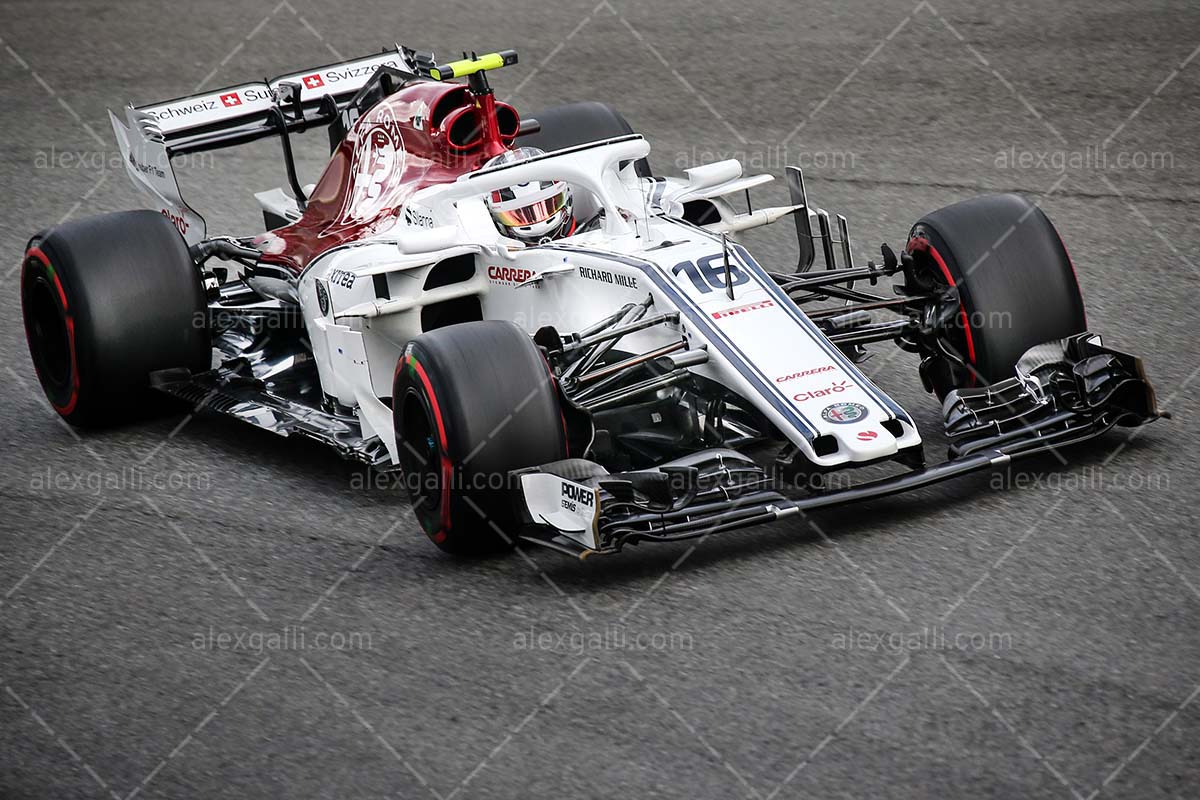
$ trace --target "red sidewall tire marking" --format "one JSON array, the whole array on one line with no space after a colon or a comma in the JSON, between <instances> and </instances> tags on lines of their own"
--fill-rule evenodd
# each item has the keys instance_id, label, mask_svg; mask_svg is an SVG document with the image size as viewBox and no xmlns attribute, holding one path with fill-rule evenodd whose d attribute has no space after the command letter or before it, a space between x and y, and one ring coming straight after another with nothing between
<instances>
[{"instance_id":1,"label":"red sidewall tire marking","mask_svg":"<svg viewBox=\"0 0 1200 800\"><path fill-rule=\"evenodd\" d=\"M431 536L434 542L439 544L444 541L451 527L450 504L450 493L453 476L453 466L448 454L448 445L445 427L439 404L426 371L414 355L408 354L399 362L398 371L408 365L420 379L435 420L439 438L442 475L441 498L441 516L439 530Z\"/></svg>"},{"instance_id":2,"label":"red sidewall tire marking","mask_svg":"<svg viewBox=\"0 0 1200 800\"><path fill-rule=\"evenodd\" d=\"M80 382L75 334L74 318L70 311L64 288L56 270L52 266L48 258L40 248L36 247L27 250L26 259L32 258L40 262L45 272L51 279L58 293L62 306L68 337L71 373L71 393L67 403L63 406L56 403L53 398L48 398L56 411L64 417L70 415L76 408L80 393ZM26 270L22 269L22 302L24 302L24 283ZM32 344L29 340L28 328L26 328L27 343L32 351Z\"/></svg>"},{"instance_id":3,"label":"red sidewall tire marking","mask_svg":"<svg viewBox=\"0 0 1200 800\"><path fill-rule=\"evenodd\" d=\"M909 253L921 251L926 252L933 258L950 287L956 287L957 285L943 257L938 251L928 240L918 237L913 237L909 242L907 249ZM968 316L960 297L960 313L968 354L968 360L972 365L977 367L976 353ZM977 370L972 370L970 378L969 386L975 386L977 379Z\"/></svg>"}]
</instances>

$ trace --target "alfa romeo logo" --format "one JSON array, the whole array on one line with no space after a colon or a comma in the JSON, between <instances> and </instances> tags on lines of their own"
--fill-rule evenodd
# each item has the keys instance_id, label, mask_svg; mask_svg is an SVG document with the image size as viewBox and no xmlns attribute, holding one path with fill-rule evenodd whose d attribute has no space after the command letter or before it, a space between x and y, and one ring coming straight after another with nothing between
<instances>
[{"instance_id":1,"label":"alfa romeo logo","mask_svg":"<svg viewBox=\"0 0 1200 800\"><path fill-rule=\"evenodd\" d=\"M326 288L321 280L315 280L316 293L319 307L322 315L328 315L330 304L330 299Z\"/></svg>"},{"instance_id":2,"label":"alfa romeo logo","mask_svg":"<svg viewBox=\"0 0 1200 800\"><path fill-rule=\"evenodd\" d=\"M865 406L851 402L839 402L826 407L821 411L821 416L825 421L836 424L846 424L859 421L867 416L868 410Z\"/></svg>"}]
</instances>

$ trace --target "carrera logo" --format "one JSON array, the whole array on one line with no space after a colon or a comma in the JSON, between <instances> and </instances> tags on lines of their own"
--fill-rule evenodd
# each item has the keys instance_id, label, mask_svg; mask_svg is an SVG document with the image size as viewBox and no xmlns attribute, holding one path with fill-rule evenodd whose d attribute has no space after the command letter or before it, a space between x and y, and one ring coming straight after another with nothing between
<instances>
[{"instance_id":1,"label":"carrera logo","mask_svg":"<svg viewBox=\"0 0 1200 800\"><path fill-rule=\"evenodd\" d=\"M571 483L563 482L561 492L564 503L569 502L589 507L594 507L595 503L595 493L588 488Z\"/></svg>"},{"instance_id":2,"label":"carrera logo","mask_svg":"<svg viewBox=\"0 0 1200 800\"><path fill-rule=\"evenodd\" d=\"M324 81L319 74L311 74L313 75L304 76L301 80L304 87L311 90L322 87L325 85Z\"/></svg>"},{"instance_id":3,"label":"carrera logo","mask_svg":"<svg viewBox=\"0 0 1200 800\"><path fill-rule=\"evenodd\" d=\"M174 214L166 209L161 209L160 213L172 222L181 235L186 235L190 225L183 216Z\"/></svg>"},{"instance_id":4,"label":"carrera logo","mask_svg":"<svg viewBox=\"0 0 1200 800\"><path fill-rule=\"evenodd\" d=\"M231 107L240 106L242 102L241 98L237 92L222 95L219 98L222 104L226 107Z\"/></svg>"},{"instance_id":5,"label":"carrera logo","mask_svg":"<svg viewBox=\"0 0 1200 800\"><path fill-rule=\"evenodd\" d=\"M856 436L856 438L861 441L872 441L878 438L878 432L871 430L859 432Z\"/></svg>"},{"instance_id":6,"label":"carrera logo","mask_svg":"<svg viewBox=\"0 0 1200 800\"><path fill-rule=\"evenodd\" d=\"M521 284L535 277L535 273L529 269L493 266L488 266L488 277L493 283L510 284Z\"/></svg>"},{"instance_id":7,"label":"carrera logo","mask_svg":"<svg viewBox=\"0 0 1200 800\"><path fill-rule=\"evenodd\" d=\"M778 377L774 380L778 383L785 383L800 378L835 370L835 367L831 365L826 365L820 367L804 370L784 376Z\"/></svg>"},{"instance_id":8,"label":"carrera logo","mask_svg":"<svg viewBox=\"0 0 1200 800\"><path fill-rule=\"evenodd\" d=\"M843 392L850 388L854 388L854 385L844 381L835 381L829 387L798 393L792 397L796 402L805 402L814 399L827 397L839 393Z\"/></svg>"},{"instance_id":9,"label":"carrera logo","mask_svg":"<svg viewBox=\"0 0 1200 800\"><path fill-rule=\"evenodd\" d=\"M713 319L720 319L761 309L774 306L774 302L770 299L754 303L714 312L711 315Z\"/></svg>"}]
</instances>

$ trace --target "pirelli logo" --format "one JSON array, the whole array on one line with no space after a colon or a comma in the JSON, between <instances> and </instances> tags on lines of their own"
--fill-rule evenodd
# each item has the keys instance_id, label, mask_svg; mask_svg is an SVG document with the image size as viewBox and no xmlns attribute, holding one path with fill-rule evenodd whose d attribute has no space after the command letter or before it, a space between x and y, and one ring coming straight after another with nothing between
<instances>
[{"instance_id":1,"label":"pirelli logo","mask_svg":"<svg viewBox=\"0 0 1200 800\"><path fill-rule=\"evenodd\" d=\"M769 299L736 307L712 312L711 315L713 319L720 319L747 313L774 306L774 302Z\"/></svg>"}]
</instances>

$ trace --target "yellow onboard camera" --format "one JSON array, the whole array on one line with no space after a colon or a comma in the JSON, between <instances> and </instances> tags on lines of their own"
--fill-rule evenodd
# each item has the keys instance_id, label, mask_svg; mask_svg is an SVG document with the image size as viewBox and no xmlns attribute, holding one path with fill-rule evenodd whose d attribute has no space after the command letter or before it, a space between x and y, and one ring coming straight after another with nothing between
<instances>
[{"instance_id":1,"label":"yellow onboard camera","mask_svg":"<svg viewBox=\"0 0 1200 800\"><path fill-rule=\"evenodd\" d=\"M506 50L479 56L471 57L430 68L429 72L431 77L436 80L442 81L466 77L485 71L497 69L518 63L518 53L514 50Z\"/></svg>"}]
</instances>

